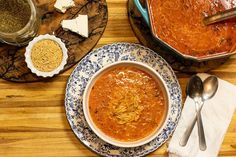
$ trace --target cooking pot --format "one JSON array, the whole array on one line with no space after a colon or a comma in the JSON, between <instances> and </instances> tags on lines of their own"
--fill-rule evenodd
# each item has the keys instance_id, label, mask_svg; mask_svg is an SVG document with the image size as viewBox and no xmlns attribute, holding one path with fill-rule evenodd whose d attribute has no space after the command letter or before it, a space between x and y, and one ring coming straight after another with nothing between
<instances>
[{"instance_id":1,"label":"cooking pot","mask_svg":"<svg viewBox=\"0 0 236 157\"><path fill-rule=\"evenodd\" d=\"M221 58L226 58L231 56L235 54L236 53L235 49L233 52L228 52L218 53L206 55L200 56L196 56L185 54L184 53L179 51L164 41L159 37L158 36L154 31L154 21L153 16L152 16L150 7L152 7L150 2L152 1L150 0L146 0L146 8L141 4L140 0L134 0L134 3L136 7L140 13L146 23L149 27L153 37L154 37L155 40L163 46L167 48L171 51L175 53L179 56L185 59L197 61L199 62L209 60L213 60Z\"/></svg>"}]
</instances>

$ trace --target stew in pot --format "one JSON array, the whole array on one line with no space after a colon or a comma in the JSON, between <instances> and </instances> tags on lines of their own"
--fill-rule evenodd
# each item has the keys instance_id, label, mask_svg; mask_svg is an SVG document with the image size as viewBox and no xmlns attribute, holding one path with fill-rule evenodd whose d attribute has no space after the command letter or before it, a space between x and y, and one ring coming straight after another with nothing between
<instances>
[{"instance_id":1,"label":"stew in pot","mask_svg":"<svg viewBox=\"0 0 236 157\"><path fill-rule=\"evenodd\" d=\"M235 19L228 21L210 25L209 26L205 26L202 20L205 17L236 6L236 0L149 0L149 10L150 18L152 25L152 29L155 36L159 38L165 42L173 48L184 54L198 57L220 53L229 53L235 50L236 44L236 24Z\"/></svg>"}]
</instances>

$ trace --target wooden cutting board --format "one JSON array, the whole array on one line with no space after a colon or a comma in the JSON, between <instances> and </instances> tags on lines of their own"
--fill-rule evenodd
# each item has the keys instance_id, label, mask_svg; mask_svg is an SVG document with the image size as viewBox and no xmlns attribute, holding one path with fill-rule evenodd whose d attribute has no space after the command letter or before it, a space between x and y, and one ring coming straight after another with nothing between
<instances>
[{"instance_id":1,"label":"wooden cutting board","mask_svg":"<svg viewBox=\"0 0 236 157\"><path fill-rule=\"evenodd\" d=\"M41 23L38 34L53 34L62 39L68 49L68 62L64 69L64 71L68 69L78 62L82 57L92 50L97 43L101 37L105 29L108 19L108 14L106 0L75 0L76 6L70 9L64 14L57 12L53 6L56 0L36 0L36 1L41 18ZM27 68L24 55L25 51L25 47L18 47L0 43L0 77L7 80L11 81L20 82L28 82L39 81L47 78L38 77L34 74ZM88 15L89 21L89 38L84 38L79 35L69 31L65 31L61 28L60 23L63 19L72 19L78 16L80 14L84 14Z\"/></svg>"}]
</instances>

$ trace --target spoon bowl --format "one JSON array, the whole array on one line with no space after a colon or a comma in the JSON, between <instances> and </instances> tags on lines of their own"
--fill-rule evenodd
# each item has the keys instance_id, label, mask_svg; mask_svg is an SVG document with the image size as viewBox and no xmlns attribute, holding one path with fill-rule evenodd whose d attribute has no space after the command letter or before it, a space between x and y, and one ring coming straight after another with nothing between
<instances>
[{"instance_id":1,"label":"spoon bowl","mask_svg":"<svg viewBox=\"0 0 236 157\"><path fill-rule=\"evenodd\" d=\"M186 89L188 91L186 91L187 93L190 97L191 98L195 100L200 98L201 96L202 98L203 88L204 88L203 85L202 80L196 75L195 75L191 77Z\"/></svg>"},{"instance_id":2,"label":"spoon bowl","mask_svg":"<svg viewBox=\"0 0 236 157\"><path fill-rule=\"evenodd\" d=\"M202 97L204 101L205 101L212 98L215 94L218 88L218 80L216 76L210 76L204 80L203 85L204 86L203 95Z\"/></svg>"}]
</instances>

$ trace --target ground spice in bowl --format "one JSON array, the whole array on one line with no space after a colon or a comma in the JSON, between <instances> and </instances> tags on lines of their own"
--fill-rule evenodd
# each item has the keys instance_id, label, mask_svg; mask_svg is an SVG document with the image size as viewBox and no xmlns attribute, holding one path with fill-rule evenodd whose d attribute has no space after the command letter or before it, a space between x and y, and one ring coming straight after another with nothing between
<instances>
[{"instance_id":1,"label":"ground spice in bowl","mask_svg":"<svg viewBox=\"0 0 236 157\"><path fill-rule=\"evenodd\" d=\"M67 62L68 56L68 51L66 47L66 46L61 39L53 35L46 34L44 35L40 35L36 37L30 42L26 48L25 57L25 62L27 63L27 67L31 70L31 72L36 74L37 76L44 77L52 77L55 75L60 73L64 68Z\"/></svg>"},{"instance_id":2,"label":"ground spice in bowl","mask_svg":"<svg viewBox=\"0 0 236 157\"><path fill-rule=\"evenodd\" d=\"M56 42L52 40L48 39L43 39L34 44L31 50L31 58L33 66L40 71L45 72L50 72L59 67L62 61L63 57L63 53L61 48L59 44Z\"/></svg>"}]
</instances>

